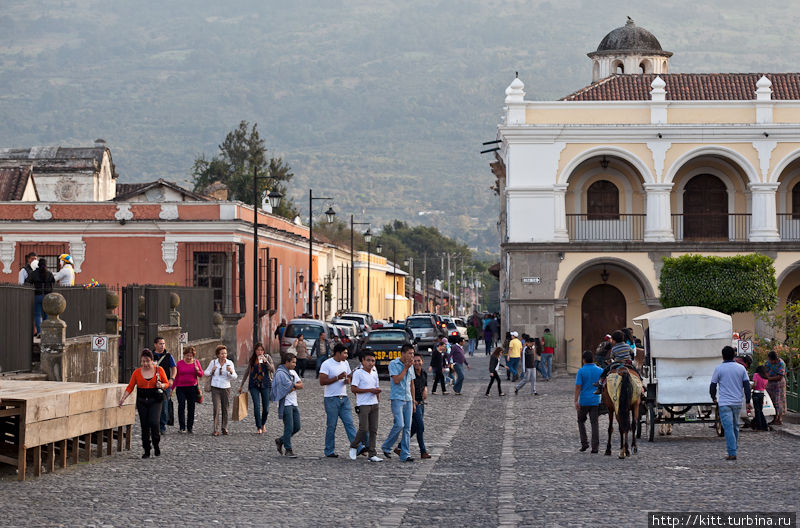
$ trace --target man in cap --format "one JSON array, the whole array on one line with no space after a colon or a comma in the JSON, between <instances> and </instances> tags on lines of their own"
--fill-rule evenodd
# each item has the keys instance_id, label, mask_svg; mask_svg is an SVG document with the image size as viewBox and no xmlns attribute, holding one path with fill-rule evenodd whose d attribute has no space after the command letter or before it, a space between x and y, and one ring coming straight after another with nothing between
<instances>
[{"instance_id":1,"label":"man in cap","mask_svg":"<svg viewBox=\"0 0 800 528\"><path fill-rule=\"evenodd\" d=\"M518 372L520 360L522 352L522 344L519 338L519 333L515 331L512 331L508 349L508 360L507 364L513 381L517 381L519 377Z\"/></svg>"},{"instance_id":2,"label":"man in cap","mask_svg":"<svg viewBox=\"0 0 800 528\"><path fill-rule=\"evenodd\" d=\"M61 254L59 257L60 270L54 274L54 278L59 286L74 286L75 278L75 274L72 257L68 254Z\"/></svg>"}]
</instances>

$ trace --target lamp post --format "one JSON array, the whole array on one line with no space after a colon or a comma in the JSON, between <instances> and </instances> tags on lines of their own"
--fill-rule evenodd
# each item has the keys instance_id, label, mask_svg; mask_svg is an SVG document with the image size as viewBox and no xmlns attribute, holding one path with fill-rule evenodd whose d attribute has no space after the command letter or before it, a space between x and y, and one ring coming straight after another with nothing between
<instances>
[{"instance_id":1,"label":"lamp post","mask_svg":"<svg viewBox=\"0 0 800 528\"><path fill-rule=\"evenodd\" d=\"M254 162L253 167L253 202L254 208L253 231L253 293L253 300L254 304L253 313L253 347L259 341L260 331L260 322L259 297L258 293L259 281L258 253L259 249L258 220L258 208L259 202L258 179L278 179L270 176L259 176L257 166ZM274 190L267 194L270 205L273 209L278 207L283 196L282 194Z\"/></svg>"},{"instance_id":2,"label":"lamp post","mask_svg":"<svg viewBox=\"0 0 800 528\"><path fill-rule=\"evenodd\" d=\"M350 218L350 225L351 229L350 246L351 261L350 266L350 297L349 308L351 312L354 310L354 239L354 225L364 225L368 226L371 224L367 222L354 222L354 217L351 213ZM365 241L366 239L366 232L365 234Z\"/></svg>"},{"instance_id":3,"label":"lamp post","mask_svg":"<svg viewBox=\"0 0 800 528\"><path fill-rule=\"evenodd\" d=\"M313 285L312 276L312 264L313 234L313 200L333 200L329 197L313 197L313 193L312 189L309 189L309 242L308 287L308 299L307 310L311 318L314 314L313 309L313 294L312 289ZM336 214L330 205L328 209L325 213L328 224L332 223Z\"/></svg>"},{"instance_id":4,"label":"lamp post","mask_svg":"<svg viewBox=\"0 0 800 528\"><path fill-rule=\"evenodd\" d=\"M415 292L416 286L415 288L414 265L414 261L412 257L410 257L404 260L404 265L409 268L410 273L411 277L411 283L412 289L411 287L412 301L412 314L416 312L415 301Z\"/></svg>"},{"instance_id":5,"label":"lamp post","mask_svg":"<svg viewBox=\"0 0 800 528\"><path fill-rule=\"evenodd\" d=\"M367 269L368 273L367 278L367 302L366 309L367 313L371 313L370 310L370 274L371 268L370 245L372 237L371 230L368 228L364 234L364 238L367 243L367 250L368 254L367 261Z\"/></svg>"},{"instance_id":6,"label":"lamp post","mask_svg":"<svg viewBox=\"0 0 800 528\"><path fill-rule=\"evenodd\" d=\"M397 268L396 261L396 245L393 248L393 287L392 310L392 320L394 324L396 321L395 306L396 300L396 289L397 283L396 266Z\"/></svg>"},{"instance_id":7,"label":"lamp post","mask_svg":"<svg viewBox=\"0 0 800 528\"><path fill-rule=\"evenodd\" d=\"M382 254L382 250L383 248L381 244L379 242L376 246L376 252L378 255ZM385 279L384 281L384 286L385 284ZM385 299L385 294L384 296L384 301Z\"/></svg>"}]
</instances>

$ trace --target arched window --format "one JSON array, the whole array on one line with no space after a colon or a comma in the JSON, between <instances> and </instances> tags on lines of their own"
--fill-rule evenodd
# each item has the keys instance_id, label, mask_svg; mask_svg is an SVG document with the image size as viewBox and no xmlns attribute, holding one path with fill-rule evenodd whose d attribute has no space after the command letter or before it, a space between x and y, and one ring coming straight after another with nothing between
<instances>
[{"instance_id":1,"label":"arched window","mask_svg":"<svg viewBox=\"0 0 800 528\"><path fill-rule=\"evenodd\" d=\"M619 192L616 186L612 182L605 180L598 180L590 185L587 191L587 214L589 220L606 219L618 219L619 215Z\"/></svg>"},{"instance_id":2,"label":"arched window","mask_svg":"<svg viewBox=\"0 0 800 528\"><path fill-rule=\"evenodd\" d=\"M640 72L641 74L645 74L652 73L652 69L650 61L645 60L641 62L639 66Z\"/></svg>"},{"instance_id":3,"label":"arched window","mask_svg":"<svg viewBox=\"0 0 800 528\"><path fill-rule=\"evenodd\" d=\"M792 202L791 201L792 219L800 219L800 181L792 188L791 198Z\"/></svg>"},{"instance_id":4,"label":"arched window","mask_svg":"<svg viewBox=\"0 0 800 528\"><path fill-rule=\"evenodd\" d=\"M624 74L624 66L622 62L616 62L614 65L615 73L620 74Z\"/></svg>"}]
</instances>

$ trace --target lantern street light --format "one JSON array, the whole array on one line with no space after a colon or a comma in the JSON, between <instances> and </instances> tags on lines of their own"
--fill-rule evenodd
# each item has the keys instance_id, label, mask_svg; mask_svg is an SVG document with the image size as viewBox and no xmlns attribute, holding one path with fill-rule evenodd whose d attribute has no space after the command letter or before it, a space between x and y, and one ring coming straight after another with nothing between
<instances>
[{"instance_id":1,"label":"lantern street light","mask_svg":"<svg viewBox=\"0 0 800 528\"><path fill-rule=\"evenodd\" d=\"M313 308L313 294L312 290L313 286L312 273L312 260L313 238L313 204L314 200L333 200L329 197L313 197L313 193L312 189L309 189L309 252L308 275L309 280L307 289L308 295L307 311L310 317L313 317L314 313ZM334 222L335 213L336 214L331 205L328 209L325 213L328 225Z\"/></svg>"},{"instance_id":2,"label":"lantern street light","mask_svg":"<svg viewBox=\"0 0 800 528\"><path fill-rule=\"evenodd\" d=\"M253 231L253 301L254 305L253 312L253 346L260 341L260 319L262 314L259 308L259 301L258 288L260 283L259 276L258 255L259 251L258 216L258 206L260 202L258 188L258 179L278 180L278 178L271 176L259 176L257 164L253 163L253 204L254 208ZM273 210L279 206L283 195L274 189L267 194L269 204Z\"/></svg>"}]
</instances>

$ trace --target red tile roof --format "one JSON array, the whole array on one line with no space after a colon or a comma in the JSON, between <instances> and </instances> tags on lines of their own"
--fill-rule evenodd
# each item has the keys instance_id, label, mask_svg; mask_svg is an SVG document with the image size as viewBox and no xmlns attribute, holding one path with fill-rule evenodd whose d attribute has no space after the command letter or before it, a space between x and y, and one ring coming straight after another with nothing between
<instances>
[{"instance_id":1,"label":"red tile roof","mask_svg":"<svg viewBox=\"0 0 800 528\"><path fill-rule=\"evenodd\" d=\"M31 175L31 166L25 167L16 167L0 168L0 201L17 201L22 199L24 193Z\"/></svg>"},{"instance_id":2,"label":"red tile roof","mask_svg":"<svg viewBox=\"0 0 800 528\"><path fill-rule=\"evenodd\" d=\"M772 100L800 100L800 73L686 73L684 74L660 74L666 85L666 100L671 101L738 100L755 100L756 83L764 74L772 83ZM656 74L614 74L585 87L561 99L563 101L637 101L650 100L651 83L655 78Z\"/></svg>"}]
</instances>

